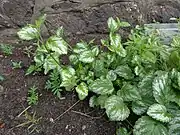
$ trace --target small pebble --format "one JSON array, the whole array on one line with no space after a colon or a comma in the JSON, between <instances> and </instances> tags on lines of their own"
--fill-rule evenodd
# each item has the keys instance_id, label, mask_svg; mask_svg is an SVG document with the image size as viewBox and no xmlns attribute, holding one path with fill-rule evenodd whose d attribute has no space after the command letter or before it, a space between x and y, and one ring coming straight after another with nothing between
<instances>
[{"instance_id":1,"label":"small pebble","mask_svg":"<svg viewBox=\"0 0 180 135\"><path fill-rule=\"evenodd\" d=\"M83 125L82 128L82 130L85 130L86 129L86 125Z\"/></svg>"},{"instance_id":2,"label":"small pebble","mask_svg":"<svg viewBox=\"0 0 180 135\"><path fill-rule=\"evenodd\" d=\"M54 123L54 119L52 118L50 118L50 122Z\"/></svg>"}]
</instances>

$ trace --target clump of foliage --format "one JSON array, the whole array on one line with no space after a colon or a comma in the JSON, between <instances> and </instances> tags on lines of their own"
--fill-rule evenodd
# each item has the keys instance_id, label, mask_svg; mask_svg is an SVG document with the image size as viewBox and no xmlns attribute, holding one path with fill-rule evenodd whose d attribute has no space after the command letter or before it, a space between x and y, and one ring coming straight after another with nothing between
<instances>
[{"instance_id":1,"label":"clump of foliage","mask_svg":"<svg viewBox=\"0 0 180 135\"><path fill-rule=\"evenodd\" d=\"M34 59L35 64L30 66L28 73L36 72L38 68L38 71L44 71L44 74L51 72L50 79L47 86L59 92L64 88L67 91L75 90L77 93L80 100L84 100L91 93L92 96L89 103L91 107L99 107L106 110L107 115L111 121L123 121L127 119L131 113L139 117L135 124L133 129L128 129L122 128L117 131L117 134L128 133L128 130L133 130L133 135L144 135L148 134L159 135L176 135L180 133L180 69L180 35L174 37L170 46L164 46L158 37L158 33L154 32L147 34L144 28L138 27L132 30L128 40L123 42L118 30L121 28L130 26L128 22L123 22L118 19L109 18L108 20L109 38L101 40L102 46L97 46L93 41L87 42L82 41L76 44L74 48L68 47L70 46L61 35L62 29L58 29L56 35L50 36L46 41L42 38L40 29L45 20L45 16L43 16L33 25L29 25L21 29L18 33L19 37L24 40L33 40L37 41L37 48ZM62 65L61 56L69 54L70 65ZM54 81L57 76L59 81L59 82ZM103 51L104 46L107 50ZM56 75L52 73L56 71Z\"/></svg>"},{"instance_id":2,"label":"clump of foliage","mask_svg":"<svg viewBox=\"0 0 180 135\"><path fill-rule=\"evenodd\" d=\"M31 87L28 91L28 96L27 101L29 105L36 105L38 102L38 97L37 88L38 87L35 86Z\"/></svg>"},{"instance_id":3,"label":"clump of foliage","mask_svg":"<svg viewBox=\"0 0 180 135\"><path fill-rule=\"evenodd\" d=\"M22 67L22 61L18 61L20 62L12 62L13 69L21 69Z\"/></svg>"},{"instance_id":4,"label":"clump of foliage","mask_svg":"<svg viewBox=\"0 0 180 135\"><path fill-rule=\"evenodd\" d=\"M13 54L13 48L15 48L8 44L0 44L0 49L5 55L9 55L8 56Z\"/></svg>"}]
</instances>

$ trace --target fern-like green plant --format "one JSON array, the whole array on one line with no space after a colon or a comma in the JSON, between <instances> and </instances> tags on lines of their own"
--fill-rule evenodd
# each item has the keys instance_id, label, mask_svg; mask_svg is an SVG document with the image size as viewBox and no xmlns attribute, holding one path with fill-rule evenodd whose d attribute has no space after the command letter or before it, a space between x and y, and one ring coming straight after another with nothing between
<instances>
[{"instance_id":1,"label":"fern-like green plant","mask_svg":"<svg viewBox=\"0 0 180 135\"><path fill-rule=\"evenodd\" d=\"M60 84L61 86L61 78L60 73L56 70L52 70L54 71L50 73L49 78L46 83L46 84L45 88L52 91L54 95L55 95L59 98L61 98L61 93L60 93L62 90Z\"/></svg>"},{"instance_id":2,"label":"fern-like green plant","mask_svg":"<svg viewBox=\"0 0 180 135\"><path fill-rule=\"evenodd\" d=\"M27 101L29 105L36 105L38 101L38 96L37 89L38 89L35 85L28 90L28 94Z\"/></svg>"}]
</instances>

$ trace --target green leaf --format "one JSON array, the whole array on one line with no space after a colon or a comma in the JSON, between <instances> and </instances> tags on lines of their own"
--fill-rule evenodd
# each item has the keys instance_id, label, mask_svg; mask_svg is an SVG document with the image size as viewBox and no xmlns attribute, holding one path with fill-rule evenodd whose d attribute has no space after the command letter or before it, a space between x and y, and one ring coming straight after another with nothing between
<instances>
[{"instance_id":1,"label":"green leaf","mask_svg":"<svg viewBox=\"0 0 180 135\"><path fill-rule=\"evenodd\" d=\"M94 56L98 56L98 55L100 51L98 46L94 46L92 49L92 52Z\"/></svg>"},{"instance_id":2,"label":"green leaf","mask_svg":"<svg viewBox=\"0 0 180 135\"><path fill-rule=\"evenodd\" d=\"M127 54L126 50L124 49L121 43L121 38L119 34L114 34L110 33L110 42L111 40L110 46L107 46L110 51L115 52L120 56L123 57L125 57Z\"/></svg>"},{"instance_id":3,"label":"green leaf","mask_svg":"<svg viewBox=\"0 0 180 135\"><path fill-rule=\"evenodd\" d=\"M169 57L169 59L168 63L172 68L176 68L180 69L180 53L176 50L174 51L172 51Z\"/></svg>"},{"instance_id":4,"label":"green leaf","mask_svg":"<svg viewBox=\"0 0 180 135\"><path fill-rule=\"evenodd\" d=\"M28 69L27 70L25 75L28 75L32 73L36 70L37 67L34 65L30 65Z\"/></svg>"},{"instance_id":5,"label":"green leaf","mask_svg":"<svg viewBox=\"0 0 180 135\"><path fill-rule=\"evenodd\" d=\"M130 27L131 25L127 22L122 22L122 20L119 24L120 27Z\"/></svg>"},{"instance_id":6,"label":"green leaf","mask_svg":"<svg viewBox=\"0 0 180 135\"><path fill-rule=\"evenodd\" d=\"M89 103L90 107L100 106L102 110L105 106L105 103L108 98L108 96L106 95L100 95L99 97L93 96L90 98Z\"/></svg>"},{"instance_id":7,"label":"green leaf","mask_svg":"<svg viewBox=\"0 0 180 135\"><path fill-rule=\"evenodd\" d=\"M172 41L171 46L175 48L179 48L180 46L180 39L179 35L175 35L177 36L174 36Z\"/></svg>"},{"instance_id":8,"label":"green leaf","mask_svg":"<svg viewBox=\"0 0 180 135\"><path fill-rule=\"evenodd\" d=\"M73 68L69 67L64 69L61 71L61 76L62 80L61 87L65 87L67 91L73 90L71 89L74 88L76 85L76 81L75 70Z\"/></svg>"},{"instance_id":9,"label":"green leaf","mask_svg":"<svg viewBox=\"0 0 180 135\"><path fill-rule=\"evenodd\" d=\"M179 72L175 69L174 68L171 72L171 75L172 85L175 89L180 90L180 72Z\"/></svg>"},{"instance_id":10,"label":"green leaf","mask_svg":"<svg viewBox=\"0 0 180 135\"><path fill-rule=\"evenodd\" d=\"M58 28L56 32L56 34L59 38L60 37L64 38L64 30L63 26L62 26Z\"/></svg>"},{"instance_id":11,"label":"green leaf","mask_svg":"<svg viewBox=\"0 0 180 135\"><path fill-rule=\"evenodd\" d=\"M145 95L141 92L140 94L142 99L137 101L133 101L132 104L132 110L135 114L140 115L141 115L147 111L148 107L155 103L156 102L153 96L148 94L146 95Z\"/></svg>"},{"instance_id":12,"label":"green leaf","mask_svg":"<svg viewBox=\"0 0 180 135\"><path fill-rule=\"evenodd\" d=\"M35 23L37 28L40 28L44 23L46 19L47 15L45 14L41 16L35 21Z\"/></svg>"},{"instance_id":13,"label":"green leaf","mask_svg":"<svg viewBox=\"0 0 180 135\"><path fill-rule=\"evenodd\" d=\"M101 96L97 97L97 105L101 105L100 106L102 110L105 106L105 103L108 98L108 96L106 95L99 95Z\"/></svg>"},{"instance_id":14,"label":"green leaf","mask_svg":"<svg viewBox=\"0 0 180 135\"><path fill-rule=\"evenodd\" d=\"M74 53L80 54L81 53L88 50L88 44L84 42L79 42L81 43L77 43L74 49L73 48Z\"/></svg>"},{"instance_id":15,"label":"green leaf","mask_svg":"<svg viewBox=\"0 0 180 135\"><path fill-rule=\"evenodd\" d=\"M117 79L117 75L115 74L113 70L110 70L107 75L106 78L112 81L115 81Z\"/></svg>"},{"instance_id":16,"label":"green leaf","mask_svg":"<svg viewBox=\"0 0 180 135\"><path fill-rule=\"evenodd\" d=\"M156 63L156 57L153 53L149 51L145 51L142 55L142 59L149 62L154 63Z\"/></svg>"},{"instance_id":17,"label":"green leaf","mask_svg":"<svg viewBox=\"0 0 180 135\"><path fill-rule=\"evenodd\" d=\"M94 53L90 50L89 50L82 52L80 56L79 55L79 60L84 63L92 63L95 59L95 54L92 54Z\"/></svg>"},{"instance_id":18,"label":"green leaf","mask_svg":"<svg viewBox=\"0 0 180 135\"><path fill-rule=\"evenodd\" d=\"M81 83L76 87L76 91L78 94L78 96L80 100L84 100L88 95L88 89L87 85L83 82Z\"/></svg>"},{"instance_id":19,"label":"green leaf","mask_svg":"<svg viewBox=\"0 0 180 135\"><path fill-rule=\"evenodd\" d=\"M124 78L128 80L131 79L135 78L134 77L134 76L131 69L126 65L122 66L118 66L115 70L114 72L119 75L119 76Z\"/></svg>"},{"instance_id":20,"label":"green leaf","mask_svg":"<svg viewBox=\"0 0 180 135\"><path fill-rule=\"evenodd\" d=\"M43 54L41 53L36 53L35 57L34 55L34 60L37 66L40 66L44 64L45 59Z\"/></svg>"},{"instance_id":21,"label":"green leaf","mask_svg":"<svg viewBox=\"0 0 180 135\"><path fill-rule=\"evenodd\" d=\"M180 111L180 106L179 106L175 103L174 102L170 102L170 103L166 105L167 111L173 115L174 116L175 116L179 113L176 112L179 112L180 114L179 109Z\"/></svg>"},{"instance_id":22,"label":"green leaf","mask_svg":"<svg viewBox=\"0 0 180 135\"><path fill-rule=\"evenodd\" d=\"M153 96L153 91L152 84L154 79L153 75L149 74L151 75L148 75L144 76L140 82L139 82L138 86L139 92L140 90L141 95L146 95Z\"/></svg>"},{"instance_id":23,"label":"green leaf","mask_svg":"<svg viewBox=\"0 0 180 135\"><path fill-rule=\"evenodd\" d=\"M52 54L47 55L46 59L45 57L43 68L44 66L44 74L46 74L51 70L60 68L59 63L59 55L55 53L50 53Z\"/></svg>"},{"instance_id":24,"label":"green leaf","mask_svg":"<svg viewBox=\"0 0 180 135\"><path fill-rule=\"evenodd\" d=\"M97 97L96 96L92 96L89 101L89 106L95 108L93 107L98 106L97 99Z\"/></svg>"},{"instance_id":25,"label":"green leaf","mask_svg":"<svg viewBox=\"0 0 180 135\"><path fill-rule=\"evenodd\" d=\"M122 127L120 129L119 127L116 131L116 135L130 135L130 133L128 133L127 129Z\"/></svg>"},{"instance_id":26,"label":"green leaf","mask_svg":"<svg viewBox=\"0 0 180 135\"><path fill-rule=\"evenodd\" d=\"M170 85L168 73L163 73L165 74L162 74L155 78L152 85L153 87L153 94L157 102L164 105L175 98L174 93L170 86L168 85Z\"/></svg>"},{"instance_id":27,"label":"green leaf","mask_svg":"<svg viewBox=\"0 0 180 135\"><path fill-rule=\"evenodd\" d=\"M67 54L68 52L68 44L64 39L60 37L53 36L51 37L47 40L46 46L49 48L47 49L49 49L55 52L56 52L61 55L63 54Z\"/></svg>"},{"instance_id":28,"label":"green leaf","mask_svg":"<svg viewBox=\"0 0 180 135\"><path fill-rule=\"evenodd\" d=\"M79 61L77 56L73 54L69 56L69 61L70 59L71 64L76 65L78 62Z\"/></svg>"},{"instance_id":29,"label":"green leaf","mask_svg":"<svg viewBox=\"0 0 180 135\"><path fill-rule=\"evenodd\" d=\"M180 135L180 111L178 111L177 114L172 120L169 124L169 135Z\"/></svg>"},{"instance_id":30,"label":"green leaf","mask_svg":"<svg viewBox=\"0 0 180 135\"><path fill-rule=\"evenodd\" d=\"M37 39L39 37L39 33L37 29L36 30L35 26L31 25L27 25L27 26L23 28L19 31L17 33L20 39L25 40L30 40Z\"/></svg>"},{"instance_id":31,"label":"green leaf","mask_svg":"<svg viewBox=\"0 0 180 135\"><path fill-rule=\"evenodd\" d=\"M165 106L163 105L158 104L154 104L150 106L147 112L147 114L153 118L162 122L169 122L172 118L171 114L167 112L167 110Z\"/></svg>"},{"instance_id":32,"label":"green leaf","mask_svg":"<svg viewBox=\"0 0 180 135\"><path fill-rule=\"evenodd\" d=\"M115 21L117 20L115 20L111 17L110 17L107 22L108 23L108 27L111 33L112 32L116 32L119 28L118 22Z\"/></svg>"},{"instance_id":33,"label":"green leaf","mask_svg":"<svg viewBox=\"0 0 180 135\"><path fill-rule=\"evenodd\" d=\"M121 97L124 101L132 101L141 100L141 97L139 92L136 86L132 85L128 83L124 83L124 84L121 89L117 92L117 95Z\"/></svg>"},{"instance_id":34,"label":"green leaf","mask_svg":"<svg viewBox=\"0 0 180 135\"><path fill-rule=\"evenodd\" d=\"M113 85L111 81L107 79L101 79L103 78L99 79L98 79L91 83L89 87L90 90L97 94L103 95L112 94L112 93L114 90L114 89Z\"/></svg>"},{"instance_id":35,"label":"green leaf","mask_svg":"<svg viewBox=\"0 0 180 135\"><path fill-rule=\"evenodd\" d=\"M96 77L99 77L103 75L106 75L107 70L105 69L105 65L104 61L101 60L97 60L93 62L93 66L94 72Z\"/></svg>"},{"instance_id":36,"label":"green leaf","mask_svg":"<svg viewBox=\"0 0 180 135\"><path fill-rule=\"evenodd\" d=\"M133 134L136 135L168 135L168 131L166 127L164 125L157 121L147 116L143 116L137 120L135 125L134 127Z\"/></svg>"},{"instance_id":37,"label":"green leaf","mask_svg":"<svg viewBox=\"0 0 180 135\"><path fill-rule=\"evenodd\" d=\"M110 97L109 97L105 103L106 114L107 114L111 121L122 121L124 120L129 116L130 112L130 111L126 105L127 104L124 104L122 99L118 96L114 95Z\"/></svg>"},{"instance_id":38,"label":"green leaf","mask_svg":"<svg viewBox=\"0 0 180 135\"><path fill-rule=\"evenodd\" d=\"M131 108L133 112L137 115L141 115L147 111L148 107L147 105L146 107L146 105L143 101L139 100L141 101L136 101L132 102L132 108Z\"/></svg>"},{"instance_id":39,"label":"green leaf","mask_svg":"<svg viewBox=\"0 0 180 135\"><path fill-rule=\"evenodd\" d=\"M174 98L169 101L171 101L177 103L180 107L180 93L176 93L178 94L174 93L174 96L172 94L172 98L173 96Z\"/></svg>"},{"instance_id":40,"label":"green leaf","mask_svg":"<svg viewBox=\"0 0 180 135\"><path fill-rule=\"evenodd\" d=\"M39 45L36 51L36 53L42 53L40 54L46 53L44 54L48 53L48 50L47 50L45 45L44 44L40 46L41 45Z\"/></svg>"}]
</instances>

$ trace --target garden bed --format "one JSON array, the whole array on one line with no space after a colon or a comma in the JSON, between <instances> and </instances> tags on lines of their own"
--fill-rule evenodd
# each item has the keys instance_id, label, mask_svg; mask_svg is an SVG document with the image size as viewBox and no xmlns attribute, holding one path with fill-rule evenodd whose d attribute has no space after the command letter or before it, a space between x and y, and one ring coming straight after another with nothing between
<instances>
[{"instance_id":1,"label":"garden bed","mask_svg":"<svg viewBox=\"0 0 180 135\"><path fill-rule=\"evenodd\" d=\"M30 42L23 42L19 40L16 34L18 28L23 26L31 21L31 18L36 17L37 10L43 5L39 5L33 1L28 1L30 2L16 0L16 1L4 3L7 19L1 18L0 22L1 29L0 34L0 43L11 45L14 49L11 55L7 56L0 50L0 74L4 76L4 81L0 81L0 134L5 135L28 135L34 129L36 130L31 134L38 135L114 135L116 131L116 123L109 121L103 110L91 108L89 106L89 98L84 101L78 102L78 95L74 92L62 92L62 98L60 99L53 95L52 92L45 89L45 84L48 78L41 73L25 76L26 71L33 61L33 57L28 57L25 53L24 49L34 45ZM74 44L81 39L88 41L94 38L98 39L106 37L108 33L107 28L107 18L111 16L117 16L129 22L133 25L151 22L155 19L160 22L169 22L169 17L178 17L180 12L179 7L177 7L174 1L167 0L167 2L162 1L156 2L150 0L146 2L145 1L132 3L127 2L121 3L122 2L104 3L96 4L91 7L90 5L80 6L84 12L78 11L74 11L59 13L50 13L47 18L52 22L46 27L50 30L56 28L61 25L63 25L70 40L70 44ZM28 130L29 125L16 127L19 125L28 121L22 112L29 106L27 102L28 90L34 85L36 85L39 96L38 104L27 109L28 114L32 116L36 113L36 120L40 119L33 127ZM23 66L19 69L13 69L12 62L20 62L21 61ZM70 2L62 1L64 7L71 9ZM63 8L57 4L52 6L55 10ZM128 120L121 125L130 126ZM121 33L127 36L127 30L122 30ZM78 7L81 3L75 1L74 5ZM145 10L147 5L148 11ZM32 47L32 51L36 48Z\"/></svg>"}]
</instances>

